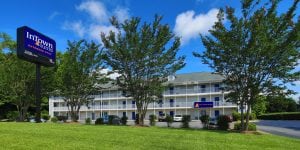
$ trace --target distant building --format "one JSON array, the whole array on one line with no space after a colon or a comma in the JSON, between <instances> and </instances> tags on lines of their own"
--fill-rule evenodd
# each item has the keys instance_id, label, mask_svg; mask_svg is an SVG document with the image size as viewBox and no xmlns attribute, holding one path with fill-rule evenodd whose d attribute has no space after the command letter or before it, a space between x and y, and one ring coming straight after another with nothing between
<instances>
[{"instance_id":1,"label":"distant building","mask_svg":"<svg viewBox=\"0 0 300 150\"><path fill-rule=\"evenodd\" d=\"M145 119L149 119L149 115L154 114L158 116L164 113L172 116L177 115L190 115L192 120L198 120L201 115L208 115L212 118L225 114L226 115L231 115L232 111L238 108L236 104L224 101L224 95L229 93L225 91L222 91L220 87L223 79L225 79L220 75L204 72L195 73L177 74L177 75L168 77L168 81L165 85L169 85L165 90L163 94L163 98L157 102L149 104L147 113ZM95 93L94 100L89 107L82 105L80 111L79 120L84 120L88 118L95 120L100 117L104 117L110 115L116 115L120 117L127 116L129 120L134 120L137 112L135 103L135 100L129 97L122 96L122 91L116 87L112 87ZM49 100L49 115L52 116L62 116L60 115L68 116L68 109L65 103L61 97L51 97ZM202 104L209 104L208 108L198 108L199 104L205 106Z\"/></svg>"}]
</instances>

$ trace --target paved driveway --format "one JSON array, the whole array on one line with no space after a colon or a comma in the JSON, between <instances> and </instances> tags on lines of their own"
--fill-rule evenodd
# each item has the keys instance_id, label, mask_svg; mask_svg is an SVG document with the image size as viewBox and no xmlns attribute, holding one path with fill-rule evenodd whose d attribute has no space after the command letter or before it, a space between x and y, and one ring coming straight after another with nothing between
<instances>
[{"instance_id":1,"label":"paved driveway","mask_svg":"<svg viewBox=\"0 0 300 150\"><path fill-rule=\"evenodd\" d=\"M258 120L260 121L256 122L257 126L257 129L265 132L277 135L285 136L289 137L298 138L300 139L300 121L279 120L278 120Z\"/></svg>"}]
</instances>

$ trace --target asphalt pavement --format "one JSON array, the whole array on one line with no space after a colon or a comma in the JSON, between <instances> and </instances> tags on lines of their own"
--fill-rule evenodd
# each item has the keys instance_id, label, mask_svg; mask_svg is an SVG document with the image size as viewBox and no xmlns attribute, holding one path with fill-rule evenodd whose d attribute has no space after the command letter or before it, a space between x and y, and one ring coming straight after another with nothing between
<instances>
[{"instance_id":1,"label":"asphalt pavement","mask_svg":"<svg viewBox=\"0 0 300 150\"><path fill-rule=\"evenodd\" d=\"M295 138L299 138L300 140L300 121L288 120L260 120L254 123L257 125L257 129L261 131L277 135L289 137Z\"/></svg>"}]
</instances>

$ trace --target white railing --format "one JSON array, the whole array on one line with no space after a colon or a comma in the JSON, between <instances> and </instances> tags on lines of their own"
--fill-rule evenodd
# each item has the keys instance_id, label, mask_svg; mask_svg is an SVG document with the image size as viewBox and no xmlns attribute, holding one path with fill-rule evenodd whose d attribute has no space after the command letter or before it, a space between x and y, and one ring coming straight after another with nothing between
<instances>
[{"instance_id":1,"label":"white railing","mask_svg":"<svg viewBox=\"0 0 300 150\"><path fill-rule=\"evenodd\" d=\"M128 110L135 109L136 109L136 105L132 104L128 104L124 105L125 104L121 104L117 105L97 105L86 107L88 106L81 106L80 110L82 111L95 110L123 110L130 109ZM172 103L169 102L160 104L156 103L151 103L148 105L148 109L158 109L183 108L194 108L194 102L174 102ZM238 105L229 102L215 101L213 103L214 108L215 107L235 107ZM68 111L68 107L64 106L66 107L53 107L54 109L52 110L57 111Z\"/></svg>"}]
</instances>

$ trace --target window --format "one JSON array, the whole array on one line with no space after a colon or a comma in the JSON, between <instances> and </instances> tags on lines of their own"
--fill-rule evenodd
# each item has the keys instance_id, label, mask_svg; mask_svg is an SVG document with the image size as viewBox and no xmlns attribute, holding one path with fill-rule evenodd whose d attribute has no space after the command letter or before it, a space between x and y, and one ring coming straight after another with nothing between
<instances>
[{"instance_id":1,"label":"window","mask_svg":"<svg viewBox=\"0 0 300 150\"><path fill-rule=\"evenodd\" d=\"M170 116L174 117L174 111L170 111Z\"/></svg>"},{"instance_id":2,"label":"window","mask_svg":"<svg viewBox=\"0 0 300 150\"><path fill-rule=\"evenodd\" d=\"M159 116L162 116L163 114L163 112L161 111L159 111Z\"/></svg>"},{"instance_id":3,"label":"window","mask_svg":"<svg viewBox=\"0 0 300 150\"><path fill-rule=\"evenodd\" d=\"M219 115L219 110L215 110L215 116L216 118L219 117L220 113Z\"/></svg>"},{"instance_id":4,"label":"window","mask_svg":"<svg viewBox=\"0 0 300 150\"><path fill-rule=\"evenodd\" d=\"M170 101L170 107L174 107L174 100L172 99L170 99L169 103Z\"/></svg>"},{"instance_id":5,"label":"window","mask_svg":"<svg viewBox=\"0 0 300 150\"><path fill-rule=\"evenodd\" d=\"M215 97L214 100L215 100L214 104L215 102L215 106L219 106L219 97Z\"/></svg>"},{"instance_id":6,"label":"window","mask_svg":"<svg viewBox=\"0 0 300 150\"><path fill-rule=\"evenodd\" d=\"M169 87L169 90L170 94L174 94L174 87Z\"/></svg>"},{"instance_id":7,"label":"window","mask_svg":"<svg viewBox=\"0 0 300 150\"><path fill-rule=\"evenodd\" d=\"M92 120L95 120L95 113L93 111L92 116Z\"/></svg>"},{"instance_id":8,"label":"window","mask_svg":"<svg viewBox=\"0 0 300 150\"><path fill-rule=\"evenodd\" d=\"M126 112L123 112L123 116L126 116Z\"/></svg>"},{"instance_id":9,"label":"window","mask_svg":"<svg viewBox=\"0 0 300 150\"><path fill-rule=\"evenodd\" d=\"M132 112L132 120L135 120L136 118L135 112Z\"/></svg>"},{"instance_id":10,"label":"window","mask_svg":"<svg viewBox=\"0 0 300 150\"><path fill-rule=\"evenodd\" d=\"M54 105L54 107L58 107L59 106L58 103L55 102Z\"/></svg>"},{"instance_id":11,"label":"window","mask_svg":"<svg viewBox=\"0 0 300 150\"><path fill-rule=\"evenodd\" d=\"M201 87L200 91L201 93L205 93L206 85L202 85L199 87Z\"/></svg>"},{"instance_id":12,"label":"window","mask_svg":"<svg viewBox=\"0 0 300 150\"><path fill-rule=\"evenodd\" d=\"M215 92L219 92L220 90L219 84L215 84L214 86L215 90Z\"/></svg>"},{"instance_id":13,"label":"window","mask_svg":"<svg viewBox=\"0 0 300 150\"><path fill-rule=\"evenodd\" d=\"M201 102L205 102L206 100L206 98L201 98Z\"/></svg>"}]
</instances>

